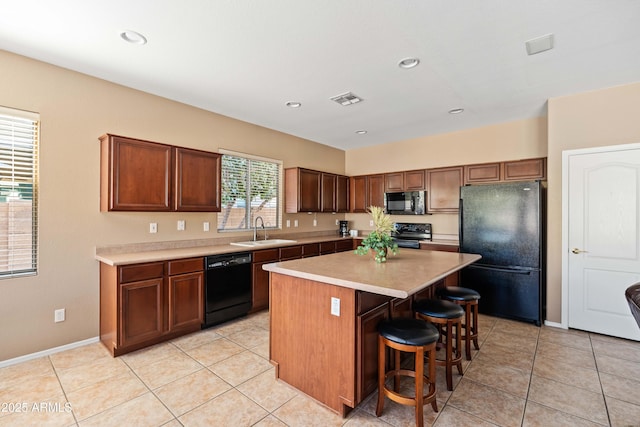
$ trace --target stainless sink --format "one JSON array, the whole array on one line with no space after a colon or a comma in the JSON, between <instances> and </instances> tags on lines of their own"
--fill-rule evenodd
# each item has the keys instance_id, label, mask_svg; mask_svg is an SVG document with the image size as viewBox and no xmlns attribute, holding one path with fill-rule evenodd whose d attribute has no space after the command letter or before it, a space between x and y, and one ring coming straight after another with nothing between
<instances>
[{"instance_id":1,"label":"stainless sink","mask_svg":"<svg viewBox=\"0 0 640 427\"><path fill-rule=\"evenodd\" d=\"M252 240L248 241L232 242L231 245L241 246L248 247L262 247L274 245L278 245L291 243L295 243L297 240L277 239L269 239L265 240L258 240L254 241Z\"/></svg>"}]
</instances>

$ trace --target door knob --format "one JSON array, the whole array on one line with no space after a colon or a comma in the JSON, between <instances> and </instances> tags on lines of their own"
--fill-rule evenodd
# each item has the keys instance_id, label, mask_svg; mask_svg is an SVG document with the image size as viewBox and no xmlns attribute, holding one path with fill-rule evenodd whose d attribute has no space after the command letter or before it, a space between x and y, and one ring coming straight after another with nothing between
<instances>
[{"instance_id":1,"label":"door knob","mask_svg":"<svg viewBox=\"0 0 640 427\"><path fill-rule=\"evenodd\" d=\"M588 251L584 251L577 248L573 248L571 252L574 254L584 253L588 253Z\"/></svg>"}]
</instances>

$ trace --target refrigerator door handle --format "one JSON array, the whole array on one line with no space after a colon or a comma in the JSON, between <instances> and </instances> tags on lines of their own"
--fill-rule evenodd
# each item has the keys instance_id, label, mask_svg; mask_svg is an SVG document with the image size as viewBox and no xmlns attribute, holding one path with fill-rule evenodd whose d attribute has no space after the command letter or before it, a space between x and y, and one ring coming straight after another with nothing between
<instances>
[{"instance_id":1,"label":"refrigerator door handle","mask_svg":"<svg viewBox=\"0 0 640 427\"><path fill-rule=\"evenodd\" d=\"M529 275L531 274L531 270L523 270L519 269L505 268L489 266L475 264L468 267L488 270L502 272L517 274L525 275Z\"/></svg>"}]
</instances>

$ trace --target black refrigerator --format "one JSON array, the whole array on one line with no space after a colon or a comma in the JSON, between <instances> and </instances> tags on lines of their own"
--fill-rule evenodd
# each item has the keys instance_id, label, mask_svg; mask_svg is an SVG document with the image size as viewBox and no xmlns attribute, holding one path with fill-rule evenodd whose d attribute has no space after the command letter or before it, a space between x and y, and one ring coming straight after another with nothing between
<instances>
[{"instance_id":1,"label":"black refrigerator","mask_svg":"<svg viewBox=\"0 0 640 427\"><path fill-rule=\"evenodd\" d=\"M460 286L477 290L481 296L478 309L481 313L533 323L540 326L545 314L545 229L544 225L545 211L545 189L540 181L529 181L483 185L472 185L460 187L459 235L461 252L480 254L482 259L461 271Z\"/></svg>"}]
</instances>

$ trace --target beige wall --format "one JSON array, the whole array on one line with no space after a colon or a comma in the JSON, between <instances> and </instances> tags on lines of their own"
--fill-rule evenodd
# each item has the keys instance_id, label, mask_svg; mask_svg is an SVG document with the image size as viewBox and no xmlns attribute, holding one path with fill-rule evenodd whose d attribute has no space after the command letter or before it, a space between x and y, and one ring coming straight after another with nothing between
<instances>
[{"instance_id":1,"label":"beige wall","mask_svg":"<svg viewBox=\"0 0 640 427\"><path fill-rule=\"evenodd\" d=\"M0 361L98 336L98 264L93 258L95 247L115 244L217 238L219 233L200 231L203 220L215 224L216 215L200 213L100 213L99 208L99 153L97 137L107 132L182 146L215 151L221 148L281 159L286 167L298 166L351 175L548 156L549 193L548 320L560 322L561 150L640 141L640 121L635 117L640 96L640 84L631 85L549 100L549 118L526 120L403 141L345 152L298 138L218 115L5 52L0 51L0 89L2 105L41 113L42 126L40 176L40 269L37 277L0 280ZM336 215L317 214L318 227L312 227L313 215L285 215L284 219L299 219L300 228L282 231L308 231L335 230ZM458 216L441 214L427 217L434 225L434 232L456 235ZM352 228L368 229L368 217L364 214L346 214ZM67 308L67 321L54 325L53 310ZM174 231L177 218L187 220L187 231ZM147 232L149 222L159 223L159 233L153 236Z\"/></svg>"},{"instance_id":2,"label":"beige wall","mask_svg":"<svg viewBox=\"0 0 640 427\"><path fill-rule=\"evenodd\" d=\"M547 122L546 117L510 122L496 125L419 138L346 151L346 175L357 175L479 163L530 158L543 157L547 156ZM436 214L426 217L393 217L395 221L416 222L432 222L434 233L450 237L457 237L458 229L458 221L457 214ZM351 228L365 230L370 229L367 214L348 214Z\"/></svg>"},{"instance_id":3,"label":"beige wall","mask_svg":"<svg viewBox=\"0 0 640 427\"><path fill-rule=\"evenodd\" d=\"M548 179L548 231L547 314L548 320L556 322L561 322L561 283L562 231L561 227L562 213L561 207L562 197L562 151L566 150L640 142L640 121L638 117L638 105L640 105L640 82L581 94L550 99L548 103L549 128Z\"/></svg>"},{"instance_id":4,"label":"beige wall","mask_svg":"<svg viewBox=\"0 0 640 427\"><path fill-rule=\"evenodd\" d=\"M37 112L41 115L39 227L39 274L34 277L0 280L0 361L95 337L99 334L98 262L94 258L95 247L111 244L217 238L221 236L216 231L202 232L202 221L216 222L216 215L203 213L100 213L99 205L99 136L107 132L181 146L214 151L223 148L283 160L285 167L300 166L343 174L346 156L343 151L225 117L9 53L0 50L0 105ZM318 214L318 227L312 227L313 217L305 214L285 215L284 219L299 219L300 228L282 231L305 231L337 230L335 223L336 215ZM66 308L66 322L53 323L56 308ZM176 231L176 219L186 219L187 231ZM148 222L158 222L159 232L153 235L148 233Z\"/></svg>"}]
</instances>

